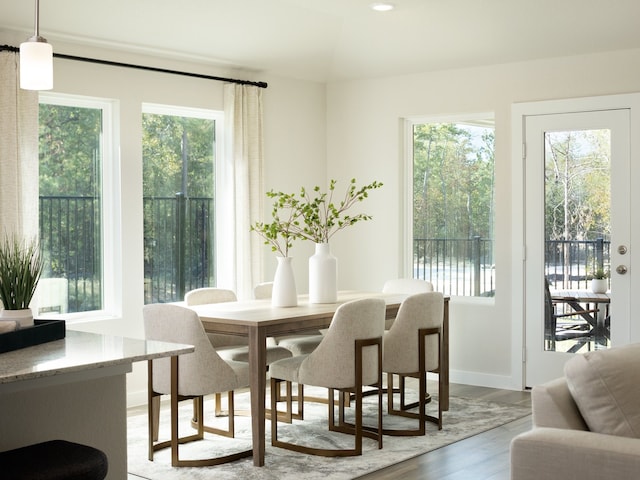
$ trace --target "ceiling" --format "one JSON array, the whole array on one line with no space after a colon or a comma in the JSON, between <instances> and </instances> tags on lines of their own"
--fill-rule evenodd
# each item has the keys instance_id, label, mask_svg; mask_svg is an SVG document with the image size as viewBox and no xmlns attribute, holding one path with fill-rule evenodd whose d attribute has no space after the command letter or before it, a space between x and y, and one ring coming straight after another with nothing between
<instances>
[{"instance_id":1,"label":"ceiling","mask_svg":"<svg viewBox=\"0 0 640 480\"><path fill-rule=\"evenodd\" d=\"M370 0L40 0L40 32L56 48L56 42L127 51L323 82L400 75L412 73L635 48L640 48L640 0L390 0L397 8L384 14L369 9ZM29 0L0 0L0 29L27 38L33 34L34 2Z\"/></svg>"}]
</instances>

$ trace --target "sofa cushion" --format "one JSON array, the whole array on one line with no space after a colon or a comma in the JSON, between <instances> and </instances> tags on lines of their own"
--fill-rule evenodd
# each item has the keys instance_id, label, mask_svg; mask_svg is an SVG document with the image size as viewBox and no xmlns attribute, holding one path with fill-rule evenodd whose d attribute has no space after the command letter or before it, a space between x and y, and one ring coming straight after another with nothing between
<instances>
[{"instance_id":1,"label":"sofa cushion","mask_svg":"<svg viewBox=\"0 0 640 480\"><path fill-rule=\"evenodd\" d=\"M569 389L589 429L594 432L629 437L640 438L640 343L627 346L591 352L575 356L565 364L564 371Z\"/></svg>"}]
</instances>

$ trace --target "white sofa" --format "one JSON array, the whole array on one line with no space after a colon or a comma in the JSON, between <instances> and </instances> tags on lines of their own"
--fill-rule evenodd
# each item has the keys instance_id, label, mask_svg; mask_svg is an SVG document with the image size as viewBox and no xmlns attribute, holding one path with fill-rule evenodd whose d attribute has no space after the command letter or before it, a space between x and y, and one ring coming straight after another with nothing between
<instances>
[{"instance_id":1,"label":"white sofa","mask_svg":"<svg viewBox=\"0 0 640 480\"><path fill-rule=\"evenodd\" d=\"M623 480L640 479L640 343L628 346L597 351L575 356L565 364L565 376L532 389L533 429L514 438L511 444L511 480L534 480L608 479Z\"/></svg>"}]
</instances>

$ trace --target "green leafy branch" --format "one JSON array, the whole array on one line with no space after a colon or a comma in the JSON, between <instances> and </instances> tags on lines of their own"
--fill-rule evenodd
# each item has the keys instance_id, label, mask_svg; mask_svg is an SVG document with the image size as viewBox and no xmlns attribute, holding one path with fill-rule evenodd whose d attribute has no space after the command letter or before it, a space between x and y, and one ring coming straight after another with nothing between
<instances>
[{"instance_id":1,"label":"green leafy branch","mask_svg":"<svg viewBox=\"0 0 640 480\"><path fill-rule=\"evenodd\" d=\"M322 192L319 186L313 187L314 197L303 187L298 195L270 190L266 195L270 198L275 199L272 210L273 221L269 223L255 222L250 229L256 232L263 238L266 245L270 245L273 252L277 252L286 257L295 239L303 239L310 240L316 243L327 243L332 236L339 231L358 222L370 220L372 216L362 213L349 216L346 212L356 204L368 198L369 191L384 186L381 182L376 181L358 188L353 178L339 203L334 201L334 194L336 186L336 180L330 180L328 192Z\"/></svg>"},{"instance_id":2,"label":"green leafy branch","mask_svg":"<svg viewBox=\"0 0 640 480\"><path fill-rule=\"evenodd\" d=\"M270 246L272 251L279 253L282 257L287 257L289 250L293 245L293 241L298 237L296 232L298 219L301 217L300 203L293 195L280 192L274 192L273 190L265 194L270 198L275 199L272 210L272 215L273 221L269 223L257 222L251 226L251 230L254 231L264 239L264 244Z\"/></svg>"},{"instance_id":3,"label":"green leafy branch","mask_svg":"<svg viewBox=\"0 0 640 480\"><path fill-rule=\"evenodd\" d=\"M295 225L295 232L299 238L307 239L317 243L327 243L332 236L339 231L358 222L370 220L372 216L362 213L351 215L346 214L347 210L367 198L370 190L382 187L382 183L376 181L358 188L355 179L351 180L340 203L334 203L334 194L337 182L333 178L330 182L328 192L321 192L319 186L314 187L315 197L311 198L308 192L303 187L300 192L301 204L301 211L303 222Z\"/></svg>"}]
</instances>

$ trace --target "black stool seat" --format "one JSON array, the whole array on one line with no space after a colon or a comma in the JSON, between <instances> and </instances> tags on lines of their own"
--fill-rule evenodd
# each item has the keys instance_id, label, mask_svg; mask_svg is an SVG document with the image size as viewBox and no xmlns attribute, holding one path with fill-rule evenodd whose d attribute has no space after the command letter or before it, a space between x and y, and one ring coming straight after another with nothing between
<instances>
[{"instance_id":1,"label":"black stool seat","mask_svg":"<svg viewBox=\"0 0 640 480\"><path fill-rule=\"evenodd\" d=\"M102 480L106 477L108 469L107 456L101 450L88 446L63 440L53 440L2 452L0 452L0 477L13 480Z\"/></svg>"}]
</instances>

